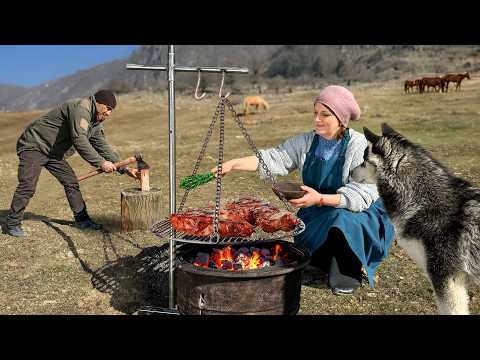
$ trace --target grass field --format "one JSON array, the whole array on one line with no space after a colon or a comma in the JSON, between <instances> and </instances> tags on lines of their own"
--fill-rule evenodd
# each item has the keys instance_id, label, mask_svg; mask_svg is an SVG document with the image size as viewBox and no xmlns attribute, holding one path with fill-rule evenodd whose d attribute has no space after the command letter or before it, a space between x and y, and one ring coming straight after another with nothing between
<instances>
[{"instance_id":1,"label":"grass field","mask_svg":"<svg viewBox=\"0 0 480 360\"><path fill-rule=\"evenodd\" d=\"M151 282L142 270L147 262L154 257L154 250L165 243L149 232L137 231L126 234L119 233L120 215L120 191L136 186L130 177L104 173L80 184L91 216L107 228L103 232L81 231L71 226L72 217L62 186L45 170L40 178L35 195L28 207L23 225L28 234L26 240L0 235L0 314L131 314L138 306L152 301L152 288L160 286ZM427 148L455 174L480 185L480 79L473 74L472 80L463 81L462 91L445 93L403 94L403 84L399 81L355 85L351 87L363 111L361 121L351 123L351 127L360 131L365 126L376 132L380 132L380 124L385 121L404 135ZM310 269L306 271L302 291L300 314L435 314L435 306L432 287L402 250L394 245L388 257L379 267L376 287L372 289L365 284L354 297L335 297L325 285L325 276ZM151 185L162 190L163 216L169 213L168 164L168 126L166 93L139 92L120 96L117 109L105 125L108 140L124 159L140 149L151 167ZM247 128L258 148L274 147L295 134L310 130L312 121L312 101L319 89L297 89L291 93L266 93L265 97L271 106L271 112L249 116ZM210 97L200 101L194 100L193 96L177 95L177 148L177 180L190 175L216 106L216 98ZM0 223L5 219L17 181L17 162L15 144L20 132L43 111L28 113L0 113ZM267 184L252 173L236 172L223 179L222 200L247 195L258 196L282 206ZM231 117L226 114L225 159L253 154ZM211 182L189 195L187 206L204 206L215 197L215 185ZM199 171L207 171L216 164L218 140L214 137ZM470 288L471 312L480 314L480 288L474 285ZM80 176L92 169L76 154L69 162ZM98 286L98 276L110 279L110 283ZM242 96L232 94L231 100L240 103ZM288 178L298 179L298 173L291 173ZM177 204L184 192L178 189Z\"/></svg>"}]
</instances>

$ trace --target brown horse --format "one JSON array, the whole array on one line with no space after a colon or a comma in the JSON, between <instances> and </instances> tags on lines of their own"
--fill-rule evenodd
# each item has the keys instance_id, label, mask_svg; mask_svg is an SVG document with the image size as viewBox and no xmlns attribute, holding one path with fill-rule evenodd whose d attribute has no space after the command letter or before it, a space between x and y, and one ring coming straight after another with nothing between
<instances>
[{"instance_id":1,"label":"brown horse","mask_svg":"<svg viewBox=\"0 0 480 360\"><path fill-rule=\"evenodd\" d=\"M444 92L448 92L448 85L450 81L449 82L449 78L455 76L455 74L447 74L442 77L441 78L443 82L443 90Z\"/></svg>"},{"instance_id":2,"label":"brown horse","mask_svg":"<svg viewBox=\"0 0 480 360\"><path fill-rule=\"evenodd\" d=\"M445 75L445 91L448 92L448 86L450 82L455 82L456 84L455 91L457 91L460 89L461 83L465 78L470 79L471 79L469 73L467 72L464 74L459 74L453 75L455 74L449 74Z\"/></svg>"},{"instance_id":3,"label":"brown horse","mask_svg":"<svg viewBox=\"0 0 480 360\"><path fill-rule=\"evenodd\" d=\"M415 85L415 81L413 80L405 80L404 85L404 89L405 93L407 93L411 90L409 89L414 89Z\"/></svg>"},{"instance_id":4,"label":"brown horse","mask_svg":"<svg viewBox=\"0 0 480 360\"><path fill-rule=\"evenodd\" d=\"M416 88L418 93L420 93L422 83L422 79L418 79L414 80L414 85Z\"/></svg>"},{"instance_id":5,"label":"brown horse","mask_svg":"<svg viewBox=\"0 0 480 360\"><path fill-rule=\"evenodd\" d=\"M263 109L264 111L268 111L270 107L266 100L259 96L248 96L246 97L245 97L243 105L244 105L244 114L248 114L251 107L254 107L257 112L259 109Z\"/></svg>"},{"instance_id":6,"label":"brown horse","mask_svg":"<svg viewBox=\"0 0 480 360\"><path fill-rule=\"evenodd\" d=\"M437 92L443 89L443 80L439 77L425 77L421 79L421 91L419 92L423 93L425 90L425 88L430 89L428 88L433 88L435 92Z\"/></svg>"}]
</instances>

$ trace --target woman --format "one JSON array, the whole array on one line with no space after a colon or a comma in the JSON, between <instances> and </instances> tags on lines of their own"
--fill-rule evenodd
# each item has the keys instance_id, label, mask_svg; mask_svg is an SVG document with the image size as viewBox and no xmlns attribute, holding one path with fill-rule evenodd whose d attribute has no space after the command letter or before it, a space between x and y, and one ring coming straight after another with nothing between
<instances>
[{"instance_id":1,"label":"woman","mask_svg":"<svg viewBox=\"0 0 480 360\"><path fill-rule=\"evenodd\" d=\"M302 198L290 200L290 203L300 209L297 214L306 225L305 231L294 238L295 242L306 247L312 255L312 265L320 267L329 274L329 285L336 295L351 295L361 286L362 266L367 270L369 282L372 288L375 269L387 254L394 236L393 226L387 216L375 184L354 182L349 176L352 170L362 163L367 141L364 135L348 127L349 120L358 120L360 116L360 108L353 95L348 89L340 86L328 86L319 93L314 102L314 130L297 135L275 148L260 150L263 159L273 175L286 175L297 168L302 173L303 183L302 189L307 192ZM263 179L266 175L255 156L229 160L222 165L222 175L234 170L258 171Z\"/></svg>"}]
</instances>

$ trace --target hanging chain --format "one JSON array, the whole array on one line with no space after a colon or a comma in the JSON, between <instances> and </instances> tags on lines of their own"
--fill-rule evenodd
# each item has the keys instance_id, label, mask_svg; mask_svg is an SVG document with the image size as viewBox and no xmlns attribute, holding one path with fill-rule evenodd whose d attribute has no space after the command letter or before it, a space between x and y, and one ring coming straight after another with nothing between
<instances>
[{"instance_id":1,"label":"hanging chain","mask_svg":"<svg viewBox=\"0 0 480 360\"><path fill-rule=\"evenodd\" d=\"M199 168L200 163L202 160L205 154L206 149L212 134L216 122L220 111L221 103L219 103L214 114L211 122L206 136L202 145L202 147L195 164L193 172L192 171L192 176L196 175L197 172ZM181 212L189 194L190 190L191 189L186 189L186 190L181 201L181 203L178 209L178 212Z\"/></svg>"},{"instance_id":2,"label":"hanging chain","mask_svg":"<svg viewBox=\"0 0 480 360\"><path fill-rule=\"evenodd\" d=\"M227 105L235 121L241 130L243 135L252 149L256 157L258 158L260 165L273 185L277 183L275 178L272 174L262 157L256 146L236 112L231 102L226 97L222 96L218 104L209 127L208 131L197 159L193 170L192 175L196 175L200 164L205 154L206 149L212 135L218 117L220 114L220 130L219 149L217 167L217 174L221 174L222 170L224 147L224 129L225 105ZM222 176L216 176L216 196L214 222L214 231L212 235L214 237L219 241L218 226L219 228L219 217L221 190L221 180ZM279 197L286 207L289 212L297 212L280 192ZM190 190L186 189L177 212L181 212L189 194Z\"/></svg>"},{"instance_id":3,"label":"hanging chain","mask_svg":"<svg viewBox=\"0 0 480 360\"><path fill-rule=\"evenodd\" d=\"M266 164L263 159L255 144L248 133L245 127L241 121L236 113L232 104L228 99L224 99L233 116L237 124L240 128L244 136L258 159L260 164L273 185L277 183L274 177ZM291 206L291 205L288 201L283 195L284 194L279 193L279 197L289 211L293 213L297 211Z\"/></svg>"},{"instance_id":4,"label":"hanging chain","mask_svg":"<svg viewBox=\"0 0 480 360\"><path fill-rule=\"evenodd\" d=\"M219 147L217 168L216 185L216 197L214 219L214 231L211 237L216 237L216 242L219 242L220 239L218 231L219 223L220 199L221 197L221 185L223 160L224 148L224 123L225 109L225 105L226 97L222 96L219 104L220 106L220 126Z\"/></svg>"}]
</instances>

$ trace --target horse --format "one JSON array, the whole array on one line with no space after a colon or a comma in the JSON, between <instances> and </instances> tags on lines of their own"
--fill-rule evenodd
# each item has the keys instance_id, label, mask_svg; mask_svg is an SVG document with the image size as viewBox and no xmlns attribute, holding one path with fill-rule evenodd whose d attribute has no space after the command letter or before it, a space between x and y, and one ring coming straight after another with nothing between
<instances>
[{"instance_id":1,"label":"horse","mask_svg":"<svg viewBox=\"0 0 480 360\"><path fill-rule=\"evenodd\" d=\"M447 74L440 78L443 80L444 84L444 92L448 92L448 86L450 81L449 79L454 76L456 75L454 74Z\"/></svg>"},{"instance_id":2,"label":"horse","mask_svg":"<svg viewBox=\"0 0 480 360\"><path fill-rule=\"evenodd\" d=\"M246 96L243 103L244 107L244 114L248 114L251 107L255 107L255 110L257 111L260 109L264 109L262 110L267 111L270 109L270 105L266 102L266 100L259 96Z\"/></svg>"},{"instance_id":3,"label":"horse","mask_svg":"<svg viewBox=\"0 0 480 360\"><path fill-rule=\"evenodd\" d=\"M459 74L453 75L455 74L449 74L445 75L446 79L445 80L446 88L445 86L447 93L448 91L448 86L449 82L455 82L456 84L455 91L457 91L460 89L461 83L465 78L470 79L471 79L469 73L467 72L464 74Z\"/></svg>"},{"instance_id":4,"label":"horse","mask_svg":"<svg viewBox=\"0 0 480 360\"><path fill-rule=\"evenodd\" d=\"M422 84L422 79L417 79L415 80L414 81L414 85L416 88L418 93L420 93L421 88Z\"/></svg>"},{"instance_id":5,"label":"horse","mask_svg":"<svg viewBox=\"0 0 480 360\"><path fill-rule=\"evenodd\" d=\"M421 79L421 91L419 92L423 93L426 86L427 88L433 87L435 92L437 92L443 89L443 80L439 77L425 77Z\"/></svg>"},{"instance_id":6,"label":"horse","mask_svg":"<svg viewBox=\"0 0 480 360\"><path fill-rule=\"evenodd\" d=\"M405 93L408 93L411 88L412 90L415 86L415 81L413 80L405 80L404 85L404 89Z\"/></svg>"}]
</instances>

